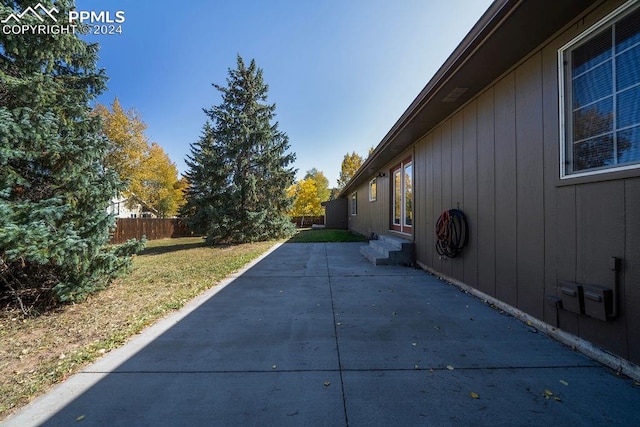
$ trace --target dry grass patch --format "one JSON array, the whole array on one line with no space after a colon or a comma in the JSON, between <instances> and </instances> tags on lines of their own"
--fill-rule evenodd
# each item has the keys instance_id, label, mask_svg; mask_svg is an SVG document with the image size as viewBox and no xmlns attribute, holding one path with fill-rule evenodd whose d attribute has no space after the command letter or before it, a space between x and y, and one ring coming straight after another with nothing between
<instances>
[{"instance_id":1,"label":"dry grass patch","mask_svg":"<svg viewBox=\"0 0 640 427\"><path fill-rule=\"evenodd\" d=\"M266 242L220 247L205 246L201 238L184 238L149 242L147 249L133 260L132 271L103 291L91 296L82 303L65 306L35 318L26 318L17 310L4 309L0 314L0 420L46 391L53 385L65 379L102 355L122 345L126 340L168 313L181 308L184 304L260 255L272 246L274 242Z\"/></svg>"}]
</instances>

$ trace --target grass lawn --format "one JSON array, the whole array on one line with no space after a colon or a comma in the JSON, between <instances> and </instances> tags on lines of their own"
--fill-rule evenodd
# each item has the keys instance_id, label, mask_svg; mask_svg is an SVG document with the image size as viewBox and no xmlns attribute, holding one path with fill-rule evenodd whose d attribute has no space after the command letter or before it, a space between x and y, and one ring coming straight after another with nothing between
<instances>
[{"instance_id":1,"label":"grass lawn","mask_svg":"<svg viewBox=\"0 0 640 427\"><path fill-rule=\"evenodd\" d=\"M347 230L325 229L300 229L292 238L287 241L287 243L303 243L326 242L363 242L367 240L363 237L365 236L358 235Z\"/></svg>"},{"instance_id":2,"label":"grass lawn","mask_svg":"<svg viewBox=\"0 0 640 427\"><path fill-rule=\"evenodd\" d=\"M3 309L0 313L0 420L46 391L53 385L65 379L102 355L124 344L128 339L170 312L174 311L272 247L275 242L267 242L219 247L207 247L200 237L150 241L146 250L134 258L131 273L115 281L105 290L91 296L82 303L64 306L53 312L33 318L26 318L18 311Z\"/></svg>"}]
</instances>

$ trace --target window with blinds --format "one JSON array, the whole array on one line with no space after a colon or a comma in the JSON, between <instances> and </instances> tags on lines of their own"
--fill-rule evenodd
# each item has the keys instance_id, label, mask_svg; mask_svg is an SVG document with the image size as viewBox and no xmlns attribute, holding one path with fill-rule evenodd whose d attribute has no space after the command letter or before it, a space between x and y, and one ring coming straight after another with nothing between
<instances>
[{"instance_id":1,"label":"window with blinds","mask_svg":"<svg viewBox=\"0 0 640 427\"><path fill-rule=\"evenodd\" d=\"M588 30L559 51L561 98L562 152L561 177L565 178L615 170L636 168L640 166L640 9L635 2L630 2Z\"/></svg>"}]
</instances>

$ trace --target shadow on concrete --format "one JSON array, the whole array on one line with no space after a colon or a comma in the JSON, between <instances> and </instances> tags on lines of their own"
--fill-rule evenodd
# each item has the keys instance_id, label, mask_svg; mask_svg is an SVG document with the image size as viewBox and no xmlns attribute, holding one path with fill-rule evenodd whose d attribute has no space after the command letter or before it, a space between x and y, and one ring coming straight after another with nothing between
<instances>
[{"instance_id":1,"label":"shadow on concrete","mask_svg":"<svg viewBox=\"0 0 640 427\"><path fill-rule=\"evenodd\" d=\"M568 425L640 425L640 390L630 379L618 377L597 363L420 270L398 267L374 267L360 256L358 243L283 244L182 317L167 318L157 331L153 328L121 349L113 352L7 421L9 425L67 426L81 421L83 425L279 425L375 426L379 425L548 425L561 422Z\"/></svg>"}]
</instances>

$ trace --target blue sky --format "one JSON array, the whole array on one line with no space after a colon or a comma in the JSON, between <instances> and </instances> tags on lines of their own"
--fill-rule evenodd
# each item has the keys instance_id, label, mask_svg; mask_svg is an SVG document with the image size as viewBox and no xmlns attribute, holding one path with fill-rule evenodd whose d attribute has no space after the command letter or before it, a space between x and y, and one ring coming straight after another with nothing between
<instances>
[{"instance_id":1,"label":"blue sky","mask_svg":"<svg viewBox=\"0 0 640 427\"><path fill-rule=\"evenodd\" d=\"M196 0L182 3L155 0L76 0L78 10L126 12L121 35L92 36L101 45L99 66L105 69L109 77L108 90L98 101L109 105L117 96L124 107L136 109L148 125L147 136L162 146L183 173L187 169L183 159L189 152L189 145L198 139L206 119L202 109L221 103L220 95L210 84L225 84L228 68L235 67L237 53L248 61L255 59L269 87L269 101L276 104L276 119L289 137L292 151L297 155L298 178L314 166L325 173L334 187L344 154L353 151L365 156L369 147L377 145L491 3L487 0Z\"/></svg>"}]
</instances>

